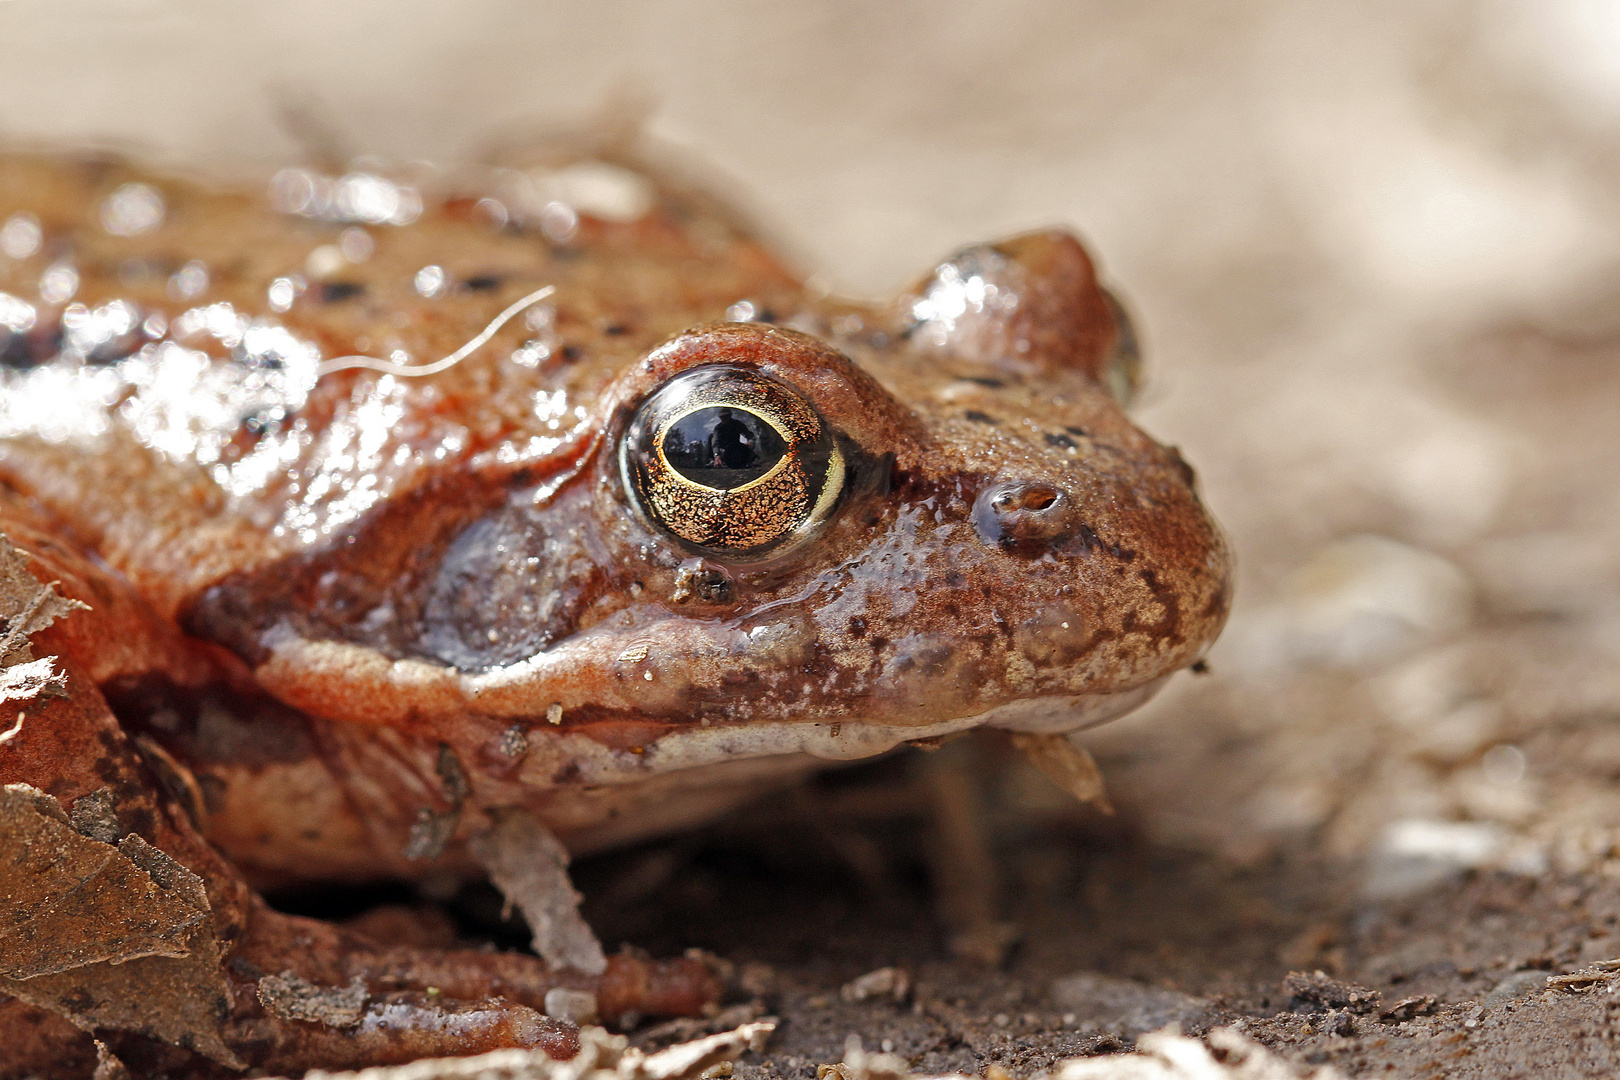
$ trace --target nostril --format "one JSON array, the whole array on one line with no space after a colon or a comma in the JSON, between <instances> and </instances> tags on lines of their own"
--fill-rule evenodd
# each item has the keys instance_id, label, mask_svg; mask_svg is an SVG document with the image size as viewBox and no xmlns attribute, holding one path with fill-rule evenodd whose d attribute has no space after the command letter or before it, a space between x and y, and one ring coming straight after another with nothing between
<instances>
[{"instance_id":1,"label":"nostril","mask_svg":"<svg viewBox=\"0 0 1620 1080\"><path fill-rule=\"evenodd\" d=\"M977 531L985 541L1018 554L1034 555L1068 534L1072 505L1065 493L1050 484L1010 482L991 486L981 493L975 504L973 518Z\"/></svg>"},{"instance_id":2,"label":"nostril","mask_svg":"<svg viewBox=\"0 0 1620 1080\"><path fill-rule=\"evenodd\" d=\"M1032 484L1004 486L997 489L990 503L997 512L1005 515L1023 511L1037 512L1047 510L1058 502L1061 493L1050 485Z\"/></svg>"},{"instance_id":3,"label":"nostril","mask_svg":"<svg viewBox=\"0 0 1620 1080\"><path fill-rule=\"evenodd\" d=\"M997 512L1006 515L1023 511L1038 512L1047 510L1057 503L1061 494L1056 488L1042 484L1002 486L996 490L991 503Z\"/></svg>"},{"instance_id":4,"label":"nostril","mask_svg":"<svg viewBox=\"0 0 1620 1080\"><path fill-rule=\"evenodd\" d=\"M1057 503L1059 494L1056 489L1045 486L1033 486L1025 489L1022 495L1021 502L1024 509L1036 512L1047 510Z\"/></svg>"}]
</instances>

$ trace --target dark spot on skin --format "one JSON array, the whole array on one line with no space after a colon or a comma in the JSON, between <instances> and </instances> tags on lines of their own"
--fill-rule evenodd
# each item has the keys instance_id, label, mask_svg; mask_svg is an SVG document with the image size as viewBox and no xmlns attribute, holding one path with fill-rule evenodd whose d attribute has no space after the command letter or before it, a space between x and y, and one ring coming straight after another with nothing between
<instances>
[{"instance_id":1,"label":"dark spot on skin","mask_svg":"<svg viewBox=\"0 0 1620 1080\"><path fill-rule=\"evenodd\" d=\"M1066 426L1064 430L1070 434L1079 438L1090 438L1089 434L1082 428L1075 426Z\"/></svg>"},{"instance_id":2,"label":"dark spot on skin","mask_svg":"<svg viewBox=\"0 0 1620 1080\"><path fill-rule=\"evenodd\" d=\"M464 291L481 292L492 291L500 287L504 279L500 275L484 274L467 278L462 281L460 286Z\"/></svg>"},{"instance_id":3,"label":"dark spot on skin","mask_svg":"<svg viewBox=\"0 0 1620 1080\"><path fill-rule=\"evenodd\" d=\"M873 651L880 651L886 648L890 644L890 640L886 637L879 635L871 638L870 645Z\"/></svg>"},{"instance_id":4,"label":"dark spot on skin","mask_svg":"<svg viewBox=\"0 0 1620 1080\"><path fill-rule=\"evenodd\" d=\"M583 350L580 346L573 344L565 344L560 351L560 355L563 362L568 363L574 363L581 359L583 355Z\"/></svg>"},{"instance_id":5,"label":"dark spot on skin","mask_svg":"<svg viewBox=\"0 0 1620 1080\"><path fill-rule=\"evenodd\" d=\"M957 376L962 381L969 382L989 388L994 389L999 389L1004 388L1006 384L1003 380L988 377L966 376Z\"/></svg>"},{"instance_id":6,"label":"dark spot on skin","mask_svg":"<svg viewBox=\"0 0 1620 1080\"><path fill-rule=\"evenodd\" d=\"M1135 611L1128 612L1122 622L1122 629L1126 632L1140 632L1160 641L1175 641L1180 639L1180 610L1178 598L1174 590L1163 585L1154 571L1148 568L1138 570L1138 575L1163 610L1163 614L1154 623L1142 623L1137 619Z\"/></svg>"},{"instance_id":7,"label":"dark spot on skin","mask_svg":"<svg viewBox=\"0 0 1620 1080\"><path fill-rule=\"evenodd\" d=\"M279 429L285 422L287 418L285 409L278 407L270 407L245 415L240 422L243 432L256 439Z\"/></svg>"},{"instance_id":8,"label":"dark spot on skin","mask_svg":"<svg viewBox=\"0 0 1620 1080\"><path fill-rule=\"evenodd\" d=\"M324 303L337 303L356 298L364 293L366 286L358 282L336 281L320 283L318 294L320 301Z\"/></svg>"},{"instance_id":9,"label":"dark spot on skin","mask_svg":"<svg viewBox=\"0 0 1620 1080\"><path fill-rule=\"evenodd\" d=\"M626 335L630 332L630 328L626 324L620 323L613 323L603 327L603 333L608 336L621 336Z\"/></svg>"},{"instance_id":10,"label":"dark spot on skin","mask_svg":"<svg viewBox=\"0 0 1620 1080\"><path fill-rule=\"evenodd\" d=\"M1126 563L1132 562L1136 554L1133 550L1105 541L1088 525L1080 524L1075 532L1081 542L1082 550L1088 553L1099 549L1104 551Z\"/></svg>"},{"instance_id":11,"label":"dark spot on skin","mask_svg":"<svg viewBox=\"0 0 1620 1080\"><path fill-rule=\"evenodd\" d=\"M967 419L974 422L995 426L998 422L995 418L985 413L975 410L966 410L963 415Z\"/></svg>"},{"instance_id":12,"label":"dark spot on skin","mask_svg":"<svg viewBox=\"0 0 1620 1080\"><path fill-rule=\"evenodd\" d=\"M1073 439L1064 434L1047 433L1044 437L1047 444L1056 447L1067 449L1077 449L1078 445Z\"/></svg>"},{"instance_id":13,"label":"dark spot on skin","mask_svg":"<svg viewBox=\"0 0 1620 1080\"><path fill-rule=\"evenodd\" d=\"M55 358L61 351L64 335L64 331L59 323L48 323L28 332L0 330L0 367L24 370L39 366Z\"/></svg>"},{"instance_id":14,"label":"dark spot on skin","mask_svg":"<svg viewBox=\"0 0 1620 1080\"><path fill-rule=\"evenodd\" d=\"M864 617L860 616L852 616L846 625L846 629L850 636L858 639L864 636L867 630L867 623Z\"/></svg>"}]
</instances>

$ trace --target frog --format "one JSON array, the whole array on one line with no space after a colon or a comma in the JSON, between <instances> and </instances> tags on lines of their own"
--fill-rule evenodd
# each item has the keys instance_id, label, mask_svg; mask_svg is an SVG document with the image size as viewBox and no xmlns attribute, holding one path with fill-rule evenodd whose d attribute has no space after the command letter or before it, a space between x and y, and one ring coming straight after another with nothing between
<instances>
[{"instance_id":1,"label":"frog","mask_svg":"<svg viewBox=\"0 0 1620 1080\"><path fill-rule=\"evenodd\" d=\"M360 1066L519 1045L572 1054L582 1019L617 1023L712 1010L722 985L702 957L607 956L578 913L569 858L697 826L807 772L978 729L1008 732L1048 764L1083 753L1074 734L1140 707L1177 671L1202 663L1230 608L1231 554L1187 463L1128 417L1141 360L1129 319L1071 229L1047 228L957 250L888 300L847 300L797 273L724 200L641 161L605 154L453 169L378 164L288 168L255 183L184 175L101 154L0 153L0 529L41 586L76 608L31 635L29 656L55 656L62 679L23 710L0 752L0 779L17 813L68 848L128 858L154 881L188 881L214 958L200 964L204 1019L184 1030L46 987L52 975L0 973L0 1037L18 1070L81 1077L111 1056L134 1075L222 1075ZM533 929L535 956L375 935L271 909L261 891L293 883L354 883L430 877L489 877Z\"/></svg>"}]
</instances>

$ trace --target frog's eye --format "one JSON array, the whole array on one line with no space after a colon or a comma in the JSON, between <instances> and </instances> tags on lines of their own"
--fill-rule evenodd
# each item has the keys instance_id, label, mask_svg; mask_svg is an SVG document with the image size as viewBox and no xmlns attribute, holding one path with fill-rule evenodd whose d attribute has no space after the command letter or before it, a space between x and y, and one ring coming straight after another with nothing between
<instances>
[{"instance_id":1,"label":"frog's eye","mask_svg":"<svg viewBox=\"0 0 1620 1080\"><path fill-rule=\"evenodd\" d=\"M665 383L639 407L620 444L620 468L628 496L646 518L690 547L721 559L750 559L777 554L812 535L830 516L845 485L846 461L837 441L814 408L794 390L749 368L714 365L689 370Z\"/></svg>"}]
</instances>

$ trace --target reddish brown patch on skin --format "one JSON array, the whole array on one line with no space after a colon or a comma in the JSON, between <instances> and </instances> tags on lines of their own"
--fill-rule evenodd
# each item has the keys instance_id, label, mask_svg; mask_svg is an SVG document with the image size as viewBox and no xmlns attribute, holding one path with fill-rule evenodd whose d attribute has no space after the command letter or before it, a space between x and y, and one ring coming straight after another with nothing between
<instances>
[{"instance_id":1,"label":"reddish brown patch on skin","mask_svg":"<svg viewBox=\"0 0 1620 1080\"><path fill-rule=\"evenodd\" d=\"M578 725L570 724L565 714L564 722L568 730L577 732L613 750L633 752L640 752L666 734L676 729L678 725L643 721L589 721Z\"/></svg>"}]
</instances>

